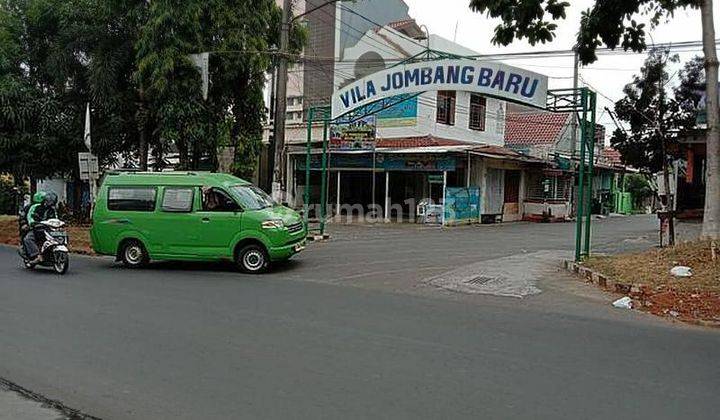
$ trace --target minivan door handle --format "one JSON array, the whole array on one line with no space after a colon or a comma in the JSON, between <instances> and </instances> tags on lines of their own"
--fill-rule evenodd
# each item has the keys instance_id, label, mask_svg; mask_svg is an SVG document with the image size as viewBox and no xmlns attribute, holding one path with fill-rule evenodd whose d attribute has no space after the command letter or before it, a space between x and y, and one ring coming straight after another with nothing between
<instances>
[{"instance_id":1,"label":"minivan door handle","mask_svg":"<svg viewBox=\"0 0 720 420\"><path fill-rule=\"evenodd\" d=\"M210 219L208 217L204 217L201 219L202 223L209 223L210 221Z\"/></svg>"}]
</instances>

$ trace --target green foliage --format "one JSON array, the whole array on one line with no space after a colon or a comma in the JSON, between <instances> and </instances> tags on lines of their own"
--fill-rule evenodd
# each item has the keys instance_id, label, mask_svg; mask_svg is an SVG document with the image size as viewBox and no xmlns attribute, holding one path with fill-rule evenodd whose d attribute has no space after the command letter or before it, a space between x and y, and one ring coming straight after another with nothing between
<instances>
[{"instance_id":1,"label":"green foliage","mask_svg":"<svg viewBox=\"0 0 720 420\"><path fill-rule=\"evenodd\" d=\"M627 174L625 180L625 191L631 193L634 203L633 202L634 208L638 208L646 199L655 196L655 191L645 175L637 174Z\"/></svg>"},{"instance_id":2,"label":"green foliage","mask_svg":"<svg viewBox=\"0 0 720 420\"><path fill-rule=\"evenodd\" d=\"M678 57L665 51L652 50L641 69L641 74L634 76L632 81L624 89L625 97L615 103L615 112L620 120L630 127L626 132L617 128L611 139L611 145L619 151L625 163L642 170L653 173L661 171L663 167L663 140L668 147L672 139L670 132L694 127L699 99L698 85L702 71L702 60L697 58L687 63L680 75L680 85L673 90L674 96L669 94L667 87L668 82L667 63L678 61Z\"/></svg>"},{"instance_id":3,"label":"green foliage","mask_svg":"<svg viewBox=\"0 0 720 420\"><path fill-rule=\"evenodd\" d=\"M706 82L704 64L704 57L697 56L686 63L680 73L680 83L674 90L674 96L682 113L681 118L680 127L687 129L694 128L696 124L698 112L701 105L701 99L706 89Z\"/></svg>"},{"instance_id":4,"label":"green foliage","mask_svg":"<svg viewBox=\"0 0 720 420\"><path fill-rule=\"evenodd\" d=\"M11 179L6 177L0 177L0 215L15 214L17 213L18 200L19 194L15 189L15 187Z\"/></svg>"},{"instance_id":5,"label":"green foliage","mask_svg":"<svg viewBox=\"0 0 720 420\"><path fill-rule=\"evenodd\" d=\"M84 151L83 138L85 103L91 102L93 150L105 165L120 157L137 162L144 141L148 144L158 169L166 166L169 154L178 153L181 168L214 165L218 144L237 146L236 171L244 175L252 173L260 145L265 112L262 93L267 73L273 65L271 50L277 49L281 12L274 0L189 0L181 2L161 0L0 0L0 172L37 178L55 175L76 175L76 152ZM210 50L210 88L207 102L201 96L201 76L188 55ZM294 26L291 35L291 45L297 52L306 41L304 28Z\"/></svg>"},{"instance_id":6,"label":"green foliage","mask_svg":"<svg viewBox=\"0 0 720 420\"><path fill-rule=\"evenodd\" d=\"M632 18L636 15L644 15L649 17L652 26L656 26L664 19L670 18L676 10L689 7L698 8L702 0L603 0L594 2L593 7L582 13L581 26L577 36L577 45L580 58L584 65L597 61L596 49L604 44L611 49L620 48L639 52L646 49L645 33L645 24L639 24ZM508 45L516 39L527 39L531 45L549 42L554 39L557 26L556 21L566 18L565 10L571 3L555 0L470 0L471 9L478 12L485 13L494 18L499 18L503 21L496 27L493 42L500 45Z\"/></svg>"}]
</instances>

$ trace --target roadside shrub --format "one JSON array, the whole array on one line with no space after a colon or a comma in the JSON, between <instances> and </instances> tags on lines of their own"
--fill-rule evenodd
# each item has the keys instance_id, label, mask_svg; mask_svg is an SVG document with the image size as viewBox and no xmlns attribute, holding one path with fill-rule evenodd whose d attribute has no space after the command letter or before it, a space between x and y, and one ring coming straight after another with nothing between
<instances>
[{"instance_id":1,"label":"roadside shrub","mask_svg":"<svg viewBox=\"0 0 720 420\"><path fill-rule=\"evenodd\" d=\"M7 215L13 215L17 213L17 194L14 188L14 185L11 178L7 177L0 177L0 214Z\"/></svg>"},{"instance_id":2,"label":"roadside shrub","mask_svg":"<svg viewBox=\"0 0 720 420\"><path fill-rule=\"evenodd\" d=\"M640 174L629 174L625 181L625 190L631 193L633 202L634 209L639 209L651 198L655 196L655 192L647 177Z\"/></svg>"}]
</instances>

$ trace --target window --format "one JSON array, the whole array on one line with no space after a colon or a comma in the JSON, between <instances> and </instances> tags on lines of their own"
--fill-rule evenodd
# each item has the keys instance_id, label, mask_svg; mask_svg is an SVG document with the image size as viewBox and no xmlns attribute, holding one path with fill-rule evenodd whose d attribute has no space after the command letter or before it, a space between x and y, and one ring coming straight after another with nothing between
<instances>
[{"instance_id":1,"label":"window","mask_svg":"<svg viewBox=\"0 0 720 420\"><path fill-rule=\"evenodd\" d=\"M560 175L554 175L539 173L531 173L528 178L526 198L531 201L567 201L570 197L570 192L573 178Z\"/></svg>"},{"instance_id":2,"label":"window","mask_svg":"<svg viewBox=\"0 0 720 420\"><path fill-rule=\"evenodd\" d=\"M168 212L189 212L192 210L193 202L193 188L165 188L162 204L162 210Z\"/></svg>"},{"instance_id":3,"label":"window","mask_svg":"<svg viewBox=\"0 0 720 420\"><path fill-rule=\"evenodd\" d=\"M291 111L293 112L288 112L286 115L286 120L290 121L301 120L303 116L303 112L301 111Z\"/></svg>"},{"instance_id":4,"label":"window","mask_svg":"<svg viewBox=\"0 0 720 420\"><path fill-rule=\"evenodd\" d=\"M475 94L471 94L470 98L469 121L469 129L474 130L481 131L485 131L486 123L486 109L487 101L485 97Z\"/></svg>"},{"instance_id":5,"label":"window","mask_svg":"<svg viewBox=\"0 0 720 420\"><path fill-rule=\"evenodd\" d=\"M236 202L225 192L222 190L214 188L203 188L202 203L203 211L214 212L234 212L240 209Z\"/></svg>"},{"instance_id":6,"label":"window","mask_svg":"<svg viewBox=\"0 0 720 420\"><path fill-rule=\"evenodd\" d=\"M244 185L232 187L233 194L238 198L243 209L250 210L257 210L272 207L276 205L275 201L267 194L258 187L251 185Z\"/></svg>"},{"instance_id":7,"label":"window","mask_svg":"<svg viewBox=\"0 0 720 420\"><path fill-rule=\"evenodd\" d=\"M451 125L455 125L455 113L456 91L437 91L437 110L436 121L442 124Z\"/></svg>"},{"instance_id":8,"label":"window","mask_svg":"<svg viewBox=\"0 0 720 420\"><path fill-rule=\"evenodd\" d=\"M154 211L156 199L156 188L134 188L122 187L120 188L110 188L108 192L108 209L119 211Z\"/></svg>"}]
</instances>

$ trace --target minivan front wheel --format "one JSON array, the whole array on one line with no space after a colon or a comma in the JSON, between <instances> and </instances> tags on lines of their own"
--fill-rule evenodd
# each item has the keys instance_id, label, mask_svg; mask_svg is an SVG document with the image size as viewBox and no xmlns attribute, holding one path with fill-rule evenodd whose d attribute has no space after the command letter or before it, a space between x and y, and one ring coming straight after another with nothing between
<instances>
[{"instance_id":1,"label":"minivan front wheel","mask_svg":"<svg viewBox=\"0 0 720 420\"><path fill-rule=\"evenodd\" d=\"M129 268L138 268L144 266L149 260L147 253L142 243L136 240L127 240L123 245L120 251L120 258L124 265Z\"/></svg>"},{"instance_id":2,"label":"minivan front wheel","mask_svg":"<svg viewBox=\"0 0 720 420\"><path fill-rule=\"evenodd\" d=\"M240 270L246 273L252 274L256 274L265 272L269 265L269 257L266 250L261 245L255 244L250 244L240 249L236 256L236 263Z\"/></svg>"}]
</instances>

